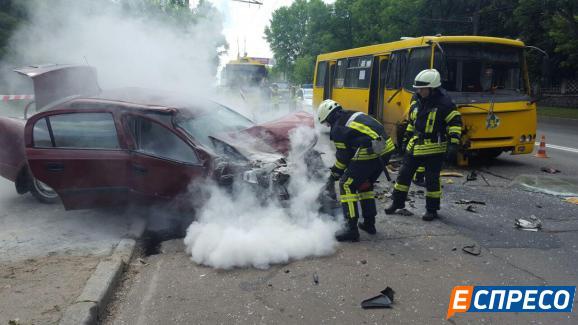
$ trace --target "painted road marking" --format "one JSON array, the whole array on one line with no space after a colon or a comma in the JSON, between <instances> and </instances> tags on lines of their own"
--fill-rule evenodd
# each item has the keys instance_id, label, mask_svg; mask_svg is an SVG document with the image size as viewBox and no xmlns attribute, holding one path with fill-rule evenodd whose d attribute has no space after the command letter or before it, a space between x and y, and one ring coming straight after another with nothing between
<instances>
[{"instance_id":1,"label":"painted road marking","mask_svg":"<svg viewBox=\"0 0 578 325\"><path fill-rule=\"evenodd\" d=\"M546 144L546 147L549 148L575 153L578 153L578 149L576 148L567 147L555 145L550 144ZM541 145L540 144L538 141L534 144L537 146Z\"/></svg>"}]
</instances>

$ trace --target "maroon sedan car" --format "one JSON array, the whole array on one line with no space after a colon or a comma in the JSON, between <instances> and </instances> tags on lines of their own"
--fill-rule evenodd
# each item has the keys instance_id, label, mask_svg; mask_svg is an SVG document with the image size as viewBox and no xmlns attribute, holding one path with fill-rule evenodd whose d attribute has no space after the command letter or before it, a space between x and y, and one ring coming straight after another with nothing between
<instances>
[{"instance_id":1,"label":"maroon sedan car","mask_svg":"<svg viewBox=\"0 0 578 325\"><path fill-rule=\"evenodd\" d=\"M265 124L257 125L247 118L228 108L212 101L192 100L178 94L135 88L101 91L98 85L95 70L87 66L52 65L22 68L15 71L33 79L37 113L27 119L0 117L0 175L15 182L18 193L32 192L40 201L51 202L60 198L66 209L77 209L124 204L130 201L145 203L178 199L191 194L191 188L210 179L223 186L228 186L238 180L266 189L270 195L286 196L285 184L289 178L285 159L289 149L288 131L301 125L313 127L313 117L302 111ZM320 163L319 155L313 151L313 142L305 154L311 163Z\"/></svg>"}]
</instances>

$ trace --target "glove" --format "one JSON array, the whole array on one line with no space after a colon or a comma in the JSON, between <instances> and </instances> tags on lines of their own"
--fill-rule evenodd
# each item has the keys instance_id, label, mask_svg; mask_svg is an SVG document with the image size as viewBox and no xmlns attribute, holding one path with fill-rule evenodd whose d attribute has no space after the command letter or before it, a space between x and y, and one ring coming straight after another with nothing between
<instances>
[{"instance_id":1,"label":"glove","mask_svg":"<svg viewBox=\"0 0 578 325\"><path fill-rule=\"evenodd\" d=\"M343 171L335 167L331 167L333 168L330 168L330 172L329 181L335 182L336 181L340 179L343 173Z\"/></svg>"},{"instance_id":2,"label":"glove","mask_svg":"<svg viewBox=\"0 0 578 325\"><path fill-rule=\"evenodd\" d=\"M450 162L454 162L455 161L457 157L458 149L459 149L457 144L454 144L450 143L447 148L446 155L446 161Z\"/></svg>"}]
</instances>

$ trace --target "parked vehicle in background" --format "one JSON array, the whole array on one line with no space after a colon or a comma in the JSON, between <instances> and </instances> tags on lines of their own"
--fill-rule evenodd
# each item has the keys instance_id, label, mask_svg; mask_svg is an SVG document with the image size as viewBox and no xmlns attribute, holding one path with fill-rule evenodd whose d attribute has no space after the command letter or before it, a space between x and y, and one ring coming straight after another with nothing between
<instances>
[{"instance_id":1,"label":"parked vehicle in background","mask_svg":"<svg viewBox=\"0 0 578 325\"><path fill-rule=\"evenodd\" d=\"M414 38L405 38L399 41L357 48L319 55L317 59L314 86L314 107L327 98L335 99L346 108L365 112L383 122L387 130L399 143L407 121L410 104L414 92L412 85L414 78L422 70L435 67L442 75L442 87L447 90L457 105L463 119L462 146L463 153L494 157L505 151L510 151L512 155L532 153L536 135L536 104L531 100L527 68L524 55L524 42L501 38L474 36L425 36ZM462 164L466 162L462 153Z\"/></svg>"},{"instance_id":2,"label":"parked vehicle in background","mask_svg":"<svg viewBox=\"0 0 578 325\"><path fill-rule=\"evenodd\" d=\"M182 200L193 202L201 197L198 192L190 193L190 189L210 178L222 186L231 186L234 182L243 181L257 187L268 196L276 196L282 199L287 197L286 185L289 178L286 160L290 145L288 134L294 128L302 125L313 127L313 116L303 112L295 113L274 121L258 125L229 108L214 102L163 91L137 88L127 88L102 91L97 83L95 69L85 66L52 65L28 67L16 71L33 79L37 107L39 111L28 119L0 117L0 175L14 182L20 195L30 191L43 202L52 202L59 197L67 210L126 204L130 202L148 204L161 201ZM304 153L310 163L322 163L319 154L313 151L313 142ZM311 170L319 170L321 166L314 166Z\"/></svg>"}]
</instances>

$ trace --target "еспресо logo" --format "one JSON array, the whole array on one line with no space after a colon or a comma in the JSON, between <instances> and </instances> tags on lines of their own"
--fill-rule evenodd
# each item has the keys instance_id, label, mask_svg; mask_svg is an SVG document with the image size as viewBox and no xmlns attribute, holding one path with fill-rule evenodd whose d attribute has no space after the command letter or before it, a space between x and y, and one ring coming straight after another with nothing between
<instances>
[{"instance_id":1,"label":"\u0435\u0441\u043f\u0440\u0435\u0441\u043e logo","mask_svg":"<svg viewBox=\"0 0 578 325\"><path fill-rule=\"evenodd\" d=\"M446 318L447 319L451 318L455 313L474 312L572 312L572 310L576 286L457 286L453 288Z\"/></svg>"}]
</instances>

